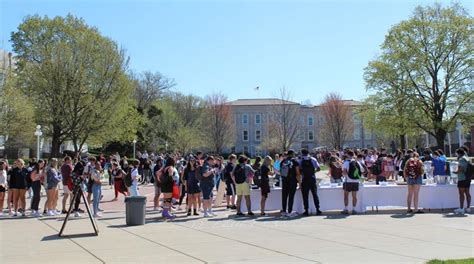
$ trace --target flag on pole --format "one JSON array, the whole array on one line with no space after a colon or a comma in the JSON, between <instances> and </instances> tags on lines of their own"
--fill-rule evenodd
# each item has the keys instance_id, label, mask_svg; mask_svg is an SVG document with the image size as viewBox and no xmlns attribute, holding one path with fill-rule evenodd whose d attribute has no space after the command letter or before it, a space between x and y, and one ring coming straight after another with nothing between
<instances>
[{"instance_id":1,"label":"flag on pole","mask_svg":"<svg viewBox=\"0 0 474 264\"><path fill-rule=\"evenodd\" d=\"M253 89L256 91L260 90L259 89L259 86L258 86Z\"/></svg>"}]
</instances>

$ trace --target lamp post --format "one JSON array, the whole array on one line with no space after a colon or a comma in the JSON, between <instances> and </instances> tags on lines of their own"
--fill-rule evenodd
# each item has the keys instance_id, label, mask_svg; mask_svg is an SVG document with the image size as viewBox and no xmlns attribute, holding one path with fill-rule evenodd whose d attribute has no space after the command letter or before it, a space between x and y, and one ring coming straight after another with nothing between
<instances>
[{"instance_id":1,"label":"lamp post","mask_svg":"<svg viewBox=\"0 0 474 264\"><path fill-rule=\"evenodd\" d=\"M135 138L133 141L133 156L135 160L136 158L136 145L137 141Z\"/></svg>"},{"instance_id":2,"label":"lamp post","mask_svg":"<svg viewBox=\"0 0 474 264\"><path fill-rule=\"evenodd\" d=\"M39 125L36 126L36 130L34 134L36 137L37 135L37 154L36 156L38 161L40 158L40 138L42 135L43 134L41 130L41 126Z\"/></svg>"},{"instance_id":3,"label":"lamp post","mask_svg":"<svg viewBox=\"0 0 474 264\"><path fill-rule=\"evenodd\" d=\"M464 144L463 136L462 132L463 128L462 124L458 119L456 126L456 130L458 131L458 135L459 147L462 147Z\"/></svg>"}]
</instances>

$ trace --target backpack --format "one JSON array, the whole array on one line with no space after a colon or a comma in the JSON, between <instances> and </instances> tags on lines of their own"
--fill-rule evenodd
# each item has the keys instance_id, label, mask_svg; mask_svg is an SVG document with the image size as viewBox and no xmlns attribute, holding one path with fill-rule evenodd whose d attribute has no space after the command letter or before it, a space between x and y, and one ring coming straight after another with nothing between
<instances>
[{"instance_id":1,"label":"backpack","mask_svg":"<svg viewBox=\"0 0 474 264\"><path fill-rule=\"evenodd\" d=\"M311 178L314 176L315 172L315 168L313 164L311 159L302 159L301 164L303 179L310 178Z\"/></svg>"},{"instance_id":2,"label":"backpack","mask_svg":"<svg viewBox=\"0 0 474 264\"><path fill-rule=\"evenodd\" d=\"M195 174L195 178L198 180L196 181L201 181L203 178L202 171L202 167L203 166L199 165L197 167L196 165Z\"/></svg>"},{"instance_id":3,"label":"backpack","mask_svg":"<svg viewBox=\"0 0 474 264\"><path fill-rule=\"evenodd\" d=\"M261 184L261 168L264 166L259 166L261 167L254 167L253 169L255 170L253 179L253 183L257 186L260 186Z\"/></svg>"},{"instance_id":4,"label":"backpack","mask_svg":"<svg viewBox=\"0 0 474 264\"><path fill-rule=\"evenodd\" d=\"M280 167L280 175L283 177L287 177L289 173L291 165L291 160L285 160L281 162Z\"/></svg>"},{"instance_id":5,"label":"backpack","mask_svg":"<svg viewBox=\"0 0 474 264\"><path fill-rule=\"evenodd\" d=\"M376 175L380 175L382 172L382 166L383 158L378 158L376 162L372 165L370 169L372 174Z\"/></svg>"},{"instance_id":6,"label":"backpack","mask_svg":"<svg viewBox=\"0 0 474 264\"><path fill-rule=\"evenodd\" d=\"M474 173L474 165L473 163L468 161L468 163L466 168L465 177L466 175L466 180L471 181L469 180L473 179Z\"/></svg>"},{"instance_id":7,"label":"backpack","mask_svg":"<svg viewBox=\"0 0 474 264\"><path fill-rule=\"evenodd\" d=\"M125 176L124 179L124 183L127 188L132 186L132 181L131 170L128 170L128 171Z\"/></svg>"},{"instance_id":8,"label":"backpack","mask_svg":"<svg viewBox=\"0 0 474 264\"><path fill-rule=\"evenodd\" d=\"M408 159L406 166L406 170L408 177L414 179L420 176L421 172L421 168L419 163L418 161L414 159L410 159L409 161Z\"/></svg>"},{"instance_id":9,"label":"backpack","mask_svg":"<svg viewBox=\"0 0 474 264\"><path fill-rule=\"evenodd\" d=\"M241 164L237 165L234 171L234 177L237 184L240 184L245 182L246 181L245 168L245 164Z\"/></svg>"},{"instance_id":10,"label":"backpack","mask_svg":"<svg viewBox=\"0 0 474 264\"><path fill-rule=\"evenodd\" d=\"M360 165L357 161L353 160L349 163L348 177L351 179L360 179L361 175L361 170Z\"/></svg>"}]
</instances>

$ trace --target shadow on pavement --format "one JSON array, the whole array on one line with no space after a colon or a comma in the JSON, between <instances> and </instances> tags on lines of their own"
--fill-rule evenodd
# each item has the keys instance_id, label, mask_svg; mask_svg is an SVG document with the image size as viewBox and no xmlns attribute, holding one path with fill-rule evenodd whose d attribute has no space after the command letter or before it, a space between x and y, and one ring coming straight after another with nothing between
<instances>
[{"instance_id":1,"label":"shadow on pavement","mask_svg":"<svg viewBox=\"0 0 474 264\"><path fill-rule=\"evenodd\" d=\"M80 234L64 235L61 237L58 236L58 234L51 235L43 237L41 240L42 241L50 241L66 239L84 238L87 237L94 237L98 236L94 233L86 233L84 234Z\"/></svg>"}]
</instances>

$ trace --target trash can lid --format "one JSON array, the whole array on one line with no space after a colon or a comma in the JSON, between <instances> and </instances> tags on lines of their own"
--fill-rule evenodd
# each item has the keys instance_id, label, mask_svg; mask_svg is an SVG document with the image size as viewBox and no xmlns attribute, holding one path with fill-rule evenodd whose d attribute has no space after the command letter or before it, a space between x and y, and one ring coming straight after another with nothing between
<instances>
[{"instance_id":1,"label":"trash can lid","mask_svg":"<svg viewBox=\"0 0 474 264\"><path fill-rule=\"evenodd\" d=\"M128 196L130 197L125 197L125 202L139 202L146 201L146 196Z\"/></svg>"}]
</instances>

